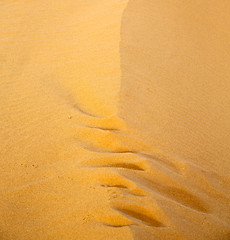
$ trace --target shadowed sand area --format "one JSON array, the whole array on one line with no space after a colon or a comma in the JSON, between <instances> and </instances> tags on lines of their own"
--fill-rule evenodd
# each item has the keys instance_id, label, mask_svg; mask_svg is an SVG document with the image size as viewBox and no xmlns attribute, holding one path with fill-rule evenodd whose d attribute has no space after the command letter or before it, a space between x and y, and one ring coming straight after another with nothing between
<instances>
[{"instance_id":1,"label":"shadowed sand area","mask_svg":"<svg viewBox=\"0 0 230 240\"><path fill-rule=\"evenodd\" d=\"M226 1L191 1L103 0L49 1L5 0L0 3L0 147L0 239L7 240L128 240L230 240L230 115L229 111L230 101L229 93L230 83L230 33L230 3Z\"/></svg>"}]
</instances>

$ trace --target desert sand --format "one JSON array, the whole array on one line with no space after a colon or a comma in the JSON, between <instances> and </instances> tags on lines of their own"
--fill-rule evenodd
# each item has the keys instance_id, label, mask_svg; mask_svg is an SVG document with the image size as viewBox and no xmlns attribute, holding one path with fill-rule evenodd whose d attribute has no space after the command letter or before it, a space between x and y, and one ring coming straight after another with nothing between
<instances>
[{"instance_id":1,"label":"desert sand","mask_svg":"<svg viewBox=\"0 0 230 240\"><path fill-rule=\"evenodd\" d=\"M51 1L5 0L0 2L0 181L0 240L188 240L230 240L230 60L230 2L226 0L181 1L143 0L61 0Z\"/></svg>"}]
</instances>

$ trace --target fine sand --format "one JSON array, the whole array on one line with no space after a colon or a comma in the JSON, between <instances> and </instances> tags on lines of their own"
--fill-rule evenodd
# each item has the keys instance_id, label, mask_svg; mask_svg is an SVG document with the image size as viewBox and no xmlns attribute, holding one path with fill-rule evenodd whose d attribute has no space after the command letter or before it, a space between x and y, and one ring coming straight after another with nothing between
<instances>
[{"instance_id":1,"label":"fine sand","mask_svg":"<svg viewBox=\"0 0 230 240\"><path fill-rule=\"evenodd\" d=\"M0 2L0 173L0 240L226 240L230 239L230 46L230 2L226 0L163 1L159 0L59 0L51 1L5 0Z\"/></svg>"}]
</instances>

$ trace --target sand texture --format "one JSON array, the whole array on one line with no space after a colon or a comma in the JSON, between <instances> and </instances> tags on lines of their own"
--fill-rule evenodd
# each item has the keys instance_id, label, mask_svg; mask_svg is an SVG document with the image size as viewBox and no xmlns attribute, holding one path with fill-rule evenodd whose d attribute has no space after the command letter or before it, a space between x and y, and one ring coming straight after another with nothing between
<instances>
[{"instance_id":1,"label":"sand texture","mask_svg":"<svg viewBox=\"0 0 230 240\"><path fill-rule=\"evenodd\" d=\"M0 6L0 240L230 240L230 6L230 2L226 0L163 1L159 0L57 0L53 1L1 0Z\"/></svg>"}]
</instances>

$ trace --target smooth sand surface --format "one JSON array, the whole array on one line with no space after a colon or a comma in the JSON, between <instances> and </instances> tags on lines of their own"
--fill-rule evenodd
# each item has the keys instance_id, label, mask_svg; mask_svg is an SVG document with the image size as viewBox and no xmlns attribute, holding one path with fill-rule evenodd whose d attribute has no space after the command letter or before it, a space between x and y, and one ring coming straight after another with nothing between
<instances>
[{"instance_id":1,"label":"smooth sand surface","mask_svg":"<svg viewBox=\"0 0 230 240\"><path fill-rule=\"evenodd\" d=\"M230 64L230 2L226 0L196 1L99 0L51 1L6 0L0 2L0 199L0 240L134 240L230 240Z\"/></svg>"}]
</instances>

